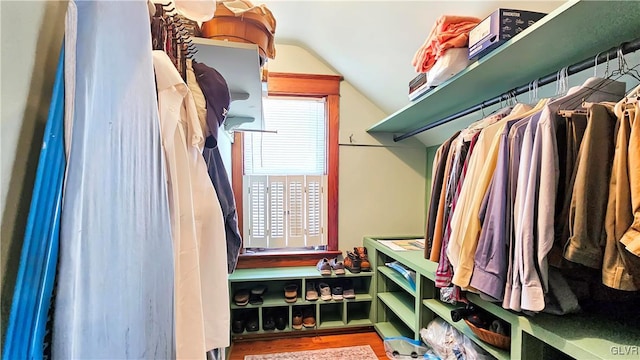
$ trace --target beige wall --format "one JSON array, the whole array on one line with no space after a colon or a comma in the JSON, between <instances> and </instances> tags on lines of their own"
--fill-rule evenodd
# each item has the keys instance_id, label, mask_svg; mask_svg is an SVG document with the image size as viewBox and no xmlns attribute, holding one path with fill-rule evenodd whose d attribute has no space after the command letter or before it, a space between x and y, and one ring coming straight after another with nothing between
<instances>
[{"instance_id":1,"label":"beige wall","mask_svg":"<svg viewBox=\"0 0 640 360\"><path fill-rule=\"evenodd\" d=\"M2 212L1 235L2 326L3 340L7 322L28 212L44 127L46 121L58 57L62 42L66 1L0 1L1 59L0 77L1 81L1 174L1 204Z\"/></svg>"},{"instance_id":2,"label":"beige wall","mask_svg":"<svg viewBox=\"0 0 640 360\"><path fill-rule=\"evenodd\" d=\"M416 141L407 141L400 143L393 143L389 137L374 137L366 133L365 129L384 118L386 114L359 92L345 79L341 85L340 117L339 194L339 249L345 251L362 244L362 237L366 235L414 235L423 233L424 215L426 151L424 144ZM301 47L290 45L277 44L277 55L275 60L269 60L268 71L281 72L323 74L336 74L335 70Z\"/></svg>"}]
</instances>

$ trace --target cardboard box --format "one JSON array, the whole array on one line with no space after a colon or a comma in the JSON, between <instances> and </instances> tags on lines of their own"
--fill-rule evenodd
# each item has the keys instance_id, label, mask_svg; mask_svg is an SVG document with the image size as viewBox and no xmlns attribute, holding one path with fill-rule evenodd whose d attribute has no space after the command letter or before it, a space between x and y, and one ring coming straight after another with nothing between
<instances>
[{"instance_id":1,"label":"cardboard box","mask_svg":"<svg viewBox=\"0 0 640 360\"><path fill-rule=\"evenodd\" d=\"M499 46L536 22L546 15L545 13L511 9L501 9L495 11L469 32L469 59L473 60L484 56Z\"/></svg>"}]
</instances>

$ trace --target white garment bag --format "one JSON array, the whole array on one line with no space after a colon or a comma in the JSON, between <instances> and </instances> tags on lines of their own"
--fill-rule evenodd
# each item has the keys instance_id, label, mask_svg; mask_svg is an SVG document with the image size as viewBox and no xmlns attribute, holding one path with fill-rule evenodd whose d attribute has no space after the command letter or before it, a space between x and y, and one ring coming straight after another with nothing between
<instances>
[{"instance_id":1,"label":"white garment bag","mask_svg":"<svg viewBox=\"0 0 640 360\"><path fill-rule=\"evenodd\" d=\"M55 305L52 356L58 359L128 359L133 358L170 359L175 357L173 307L173 254L165 174L163 162L151 49L149 14L145 0L131 1L70 1L69 12L77 11L77 23L67 21L67 36L72 36L77 25L76 45L65 51L75 53L75 73L67 75L75 79L75 91L65 95L74 97L73 103L72 130L65 133L74 139L65 139L70 148L61 222L59 269Z\"/></svg>"}]
</instances>

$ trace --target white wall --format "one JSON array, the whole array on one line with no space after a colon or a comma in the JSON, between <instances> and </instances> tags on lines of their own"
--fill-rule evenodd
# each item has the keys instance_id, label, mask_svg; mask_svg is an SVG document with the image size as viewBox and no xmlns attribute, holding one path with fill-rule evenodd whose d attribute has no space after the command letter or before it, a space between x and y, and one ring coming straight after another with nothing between
<instances>
[{"instance_id":1,"label":"white wall","mask_svg":"<svg viewBox=\"0 0 640 360\"><path fill-rule=\"evenodd\" d=\"M62 40L66 7L66 1L4 1L0 1L1 63L0 73L1 81L1 125L0 132L1 161L0 166L1 191L0 205L2 209L1 240L2 321L2 333L4 334L7 322L28 212L45 122L47 117L56 67Z\"/></svg>"},{"instance_id":2,"label":"white wall","mask_svg":"<svg viewBox=\"0 0 640 360\"><path fill-rule=\"evenodd\" d=\"M366 235L382 235L423 234L425 211L425 195L426 151L424 145L416 141L407 141L400 143L393 143L388 135L378 137L374 137L366 133L365 129L384 118L386 114L354 88L346 77L341 86L339 145L339 249L345 251L362 244L362 238ZM277 44L277 59L268 61L268 71L275 72L307 73L314 74L338 74L320 59L303 48L292 45Z\"/></svg>"}]
</instances>

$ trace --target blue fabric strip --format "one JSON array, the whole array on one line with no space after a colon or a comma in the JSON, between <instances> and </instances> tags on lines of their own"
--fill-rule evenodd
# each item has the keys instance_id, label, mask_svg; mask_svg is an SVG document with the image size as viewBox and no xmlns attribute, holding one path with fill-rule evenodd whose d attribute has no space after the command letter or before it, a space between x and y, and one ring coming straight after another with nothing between
<instances>
[{"instance_id":1,"label":"blue fabric strip","mask_svg":"<svg viewBox=\"0 0 640 360\"><path fill-rule=\"evenodd\" d=\"M63 137L64 95L64 81L63 74L64 52L61 51L57 68L53 92L40 155L21 255L3 353L3 359L41 359L43 355L43 344L56 270L58 250L62 188L65 164Z\"/></svg>"}]
</instances>

